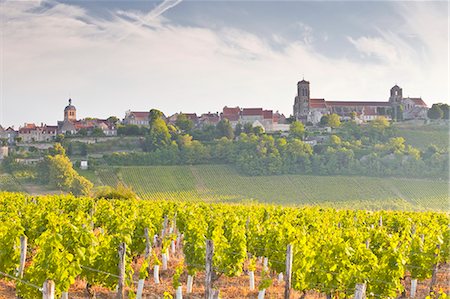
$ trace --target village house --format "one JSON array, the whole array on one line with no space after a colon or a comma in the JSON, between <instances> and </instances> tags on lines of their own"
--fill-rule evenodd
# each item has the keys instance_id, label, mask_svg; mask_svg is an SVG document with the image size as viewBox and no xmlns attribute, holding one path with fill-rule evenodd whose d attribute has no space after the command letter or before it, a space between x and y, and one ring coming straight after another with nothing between
<instances>
[{"instance_id":1,"label":"village house","mask_svg":"<svg viewBox=\"0 0 450 299\"><path fill-rule=\"evenodd\" d=\"M265 132L288 131L290 126L286 122L286 117L278 112L274 113L273 114L273 110L265 110L262 108L251 108L227 107L225 106L221 115L221 119L228 119L233 128L235 128L239 122L242 126L248 123L252 124L253 127L260 126L264 129Z\"/></svg>"},{"instance_id":2,"label":"village house","mask_svg":"<svg viewBox=\"0 0 450 299\"><path fill-rule=\"evenodd\" d=\"M48 142L52 141L56 138L58 130L58 126L50 126L42 124L39 126L37 126L33 123L29 124L25 124L23 127L19 128L18 135L21 140L26 143L33 142Z\"/></svg>"},{"instance_id":3,"label":"village house","mask_svg":"<svg viewBox=\"0 0 450 299\"><path fill-rule=\"evenodd\" d=\"M216 112L217 113L212 113L208 112L208 113L201 114L201 115L198 120L199 123L199 127L205 127L203 126L211 125L215 126L220 120L220 115Z\"/></svg>"},{"instance_id":4,"label":"village house","mask_svg":"<svg viewBox=\"0 0 450 299\"><path fill-rule=\"evenodd\" d=\"M122 122L123 125L134 125L148 127L149 125L149 111L144 112L140 111L135 111L127 110L124 118Z\"/></svg>"},{"instance_id":5,"label":"village house","mask_svg":"<svg viewBox=\"0 0 450 299\"><path fill-rule=\"evenodd\" d=\"M0 140L5 140L7 144L13 144L15 141L16 136L17 138L18 133L19 132L15 131L13 127L9 127L6 129L4 129L0 124Z\"/></svg>"}]
</instances>

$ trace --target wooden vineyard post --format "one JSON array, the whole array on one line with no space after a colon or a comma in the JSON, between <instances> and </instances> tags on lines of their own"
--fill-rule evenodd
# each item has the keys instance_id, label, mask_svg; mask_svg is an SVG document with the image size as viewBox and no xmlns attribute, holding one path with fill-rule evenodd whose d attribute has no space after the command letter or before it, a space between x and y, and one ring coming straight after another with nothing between
<instances>
[{"instance_id":1,"label":"wooden vineyard post","mask_svg":"<svg viewBox=\"0 0 450 299\"><path fill-rule=\"evenodd\" d=\"M411 298L415 298L417 287L417 279L411 279L410 297Z\"/></svg>"},{"instance_id":2,"label":"wooden vineyard post","mask_svg":"<svg viewBox=\"0 0 450 299\"><path fill-rule=\"evenodd\" d=\"M24 235L20 237L20 262L18 270L18 276L19 278L23 278L23 274L25 266L26 257L27 249L27 237Z\"/></svg>"},{"instance_id":3,"label":"wooden vineyard post","mask_svg":"<svg viewBox=\"0 0 450 299\"><path fill-rule=\"evenodd\" d=\"M355 291L354 299L365 299L366 297L366 284L364 283L358 283L360 284L356 284Z\"/></svg>"},{"instance_id":4,"label":"wooden vineyard post","mask_svg":"<svg viewBox=\"0 0 450 299\"><path fill-rule=\"evenodd\" d=\"M214 245L212 240L207 240L206 243L206 261L205 272L206 270L205 277L205 299L213 299L212 279L213 273L213 267L212 262L213 264Z\"/></svg>"},{"instance_id":5,"label":"wooden vineyard post","mask_svg":"<svg viewBox=\"0 0 450 299\"><path fill-rule=\"evenodd\" d=\"M43 299L55 299L55 285L53 281L51 280L46 280L43 285L42 294L43 292Z\"/></svg>"},{"instance_id":6,"label":"wooden vineyard post","mask_svg":"<svg viewBox=\"0 0 450 299\"><path fill-rule=\"evenodd\" d=\"M433 291L433 288L436 283L437 277L438 266L439 260L438 262L437 258L439 254L440 250L441 247L439 243L436 247L436 253L434 254L435 260L436 258L436 262L433 266L433 268L432 275L430 285L430 295Z\"/></svg>"},{"instance_id":7,"label":"wooden vineyard post","mask_svg":"<svg viewBox=\"0 0 450 299\"><path fill-rule=\"evenodd\" d=\"M144 229L144 234L146 242L145 253L145 259L148 259L150 257L152 250L151 241L150 243L149 229L147 228Z\"/></svg>"},{"instance_id":8,"label":"wooden vineyard post","mask_svg":"<svg viewBox=\"0 0 450 299\"><path fill-rule=\"evenodd\" d=\"M293 245L288 243L287 247L286 258L286 266L285 285L284 299L288 299L290 298L291 286L292 273L293 253Z\"/></svg>"},{"instance_id":9,"label":"wooden vineyard post","mask_svg":"<svg viewBox=\"0 0 450 299\"><path fill-rule=\"evenodd\" d=\"M381 227L383 226L383 220L382 215L380 215L378 223L378 226Z\"/></svg>"},{"instance_id":10,"label":"wooden vineyard post","mask_svg":"<svg viewBox=\"0 0 450 299\"><path fill-rule=\"evenodd\" d=\"M118 250L119 256L119 272L118 291L117 298L120 299L124 299L125 297L125 265L126 249L126 245L125 243L121 243Z\"/></svg>"},{"instance_id":11,"label":"wooden vineyard post","mask_svg":"<svg viewBox=\"0 0 450 299\"><path fill-rule=\"evenodd\" d=\"M146 242L144 257L145 260L148 261L151 254L152 249L150 239L149 233L149 229L147 228L144 229L144 234ZM136 299L142 299L142 295L144 287L145 279L139 279L138 284L136 295ZM150 272L150 264L148 267L148 272Z\"/></svg>"},{"instance_id":12,"label":"wooden vineyard post","mask_svg":"<svg viewBox=\"0 0 450 299\"><path fill-rule=\"evenodd\" d=\"M164 217L163 227L161 235L161 240L163 240L166 234L167 230L168 222L168 218L166 214Z\"/></svg>"}]
</instances>

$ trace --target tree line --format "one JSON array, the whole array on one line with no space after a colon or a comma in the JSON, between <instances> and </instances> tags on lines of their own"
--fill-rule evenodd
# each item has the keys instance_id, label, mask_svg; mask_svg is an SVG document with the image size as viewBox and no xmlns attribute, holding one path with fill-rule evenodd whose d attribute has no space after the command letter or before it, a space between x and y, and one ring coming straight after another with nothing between
<instances>
[{"instance_id":1,"label":"tree line","mask_svg":"<svg viewBox=\"0 0 450 299\"><path fill-rule=\"evenodd\" d=\"M151 109L149 122L150 126L141 142L143 152L120 152L107 155L104 158L109 165L173 165L225 163L233 165L242 173L246 175L308 174L325 175L356 175L416 177L448 177L448 152L440 150L432 145L423 151L406 144L404 138L395 136L395 130L386 119L381 117L364 126L358 125L353 121L342 123L332 114L324 121L335 128L332 135L323 136L324 142L313 146L304 139L307 134L302 123L297 121L291 123L288 137L277 134L268 135L259 127L253 128L250 124L238 125L234 130L228 120L222 120L215 126L207 126L201 129L195 129L192 122L181 114L175 125L167 124L162 118L162 112Z\"/></svg>"}]
</instances>

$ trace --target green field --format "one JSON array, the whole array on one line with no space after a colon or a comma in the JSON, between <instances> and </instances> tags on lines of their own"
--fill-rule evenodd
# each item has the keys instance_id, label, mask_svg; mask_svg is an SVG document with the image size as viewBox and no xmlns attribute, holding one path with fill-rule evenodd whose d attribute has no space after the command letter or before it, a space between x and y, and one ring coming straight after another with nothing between
<instances>
[{"instance_id":1,"label":"green field","mask_svg":"<svg viewBox=\"0 0 450 299\"><path fill-rule=\"evenodd\" d=\"M415 127L399 128L397 129L398 135L404 137L406 141L406 143L421 150L425 150L430 144L435 144L438 148L443 149L449 149L449 129L446 127L425 126L423 127Z\"/></svg>"},{"instance_id":2,"label":"green field","mask_svg":"<svg viewBox=\"0 0 450 299\"><path fill-rule=\"evenodd\" d=\"M23 191L23 189L19 182L12 176L8 174L4 174L0 173L0 191L5 191L18 192Z\"/></svg>"},{"instance_id":3,"label":"green field","mask_svg":"<svg viewBox=\"0 0 450 299\"><path fill-rule=\"evenodd\" d=\"M130 187L143 199L200 199L210 201L228 201L235 202L252 200L267 203L306 205L318 204L346 208L391 209L423 210L430 209L449 210L449 182L436 180L426 180L414 179L335 176L288 175L255 177L243 176L237 173L232 167L221 165L198 165L196 166L163 166L104 168L96 172L95 184L114 186L121 182ZM92 178L92 173L88 176Z\"/></svg>"}]
</instances>

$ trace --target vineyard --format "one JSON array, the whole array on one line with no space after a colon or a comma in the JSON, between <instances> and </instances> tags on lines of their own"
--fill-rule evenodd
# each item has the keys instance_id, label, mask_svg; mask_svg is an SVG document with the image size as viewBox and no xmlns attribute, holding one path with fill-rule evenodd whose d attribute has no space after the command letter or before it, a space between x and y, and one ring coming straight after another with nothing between
<instances>
[{"instance_id":1,"label":"vineyard","mask_svg":"<svg viewBox=\"0 0 450 299\"><path fill-rule=\"evenodd\" d=\"M0 193L0 277L0 295L2 283L12 284L11 291L23 298L52 298L49 294L55 294L57 298L85 298L84 292L96 298L181 298L182 294L190 298L214 298L219 294L224 298L318 298L322 296L329 298L394 298L401 296L424 298L430 293L432 298L443 297L449 292L447 283L450 235L448 214L438 212L413 212L338 210L330 208L308 207L301 208L254 204L236 204L151 200L109 200L57 195L35 197L17 193Z\"/></svg>"},{"instance_id":2,"label":"vineyard","mask_svg":"<svg viewBox=\"0 0 450 299\"><path fill-rule=\"evenodd\" d=\"M401 128L398 129L398 134L406 139L406 143L418 148L424 151L429 145L433 144L439 148L443 150L448 149L449 145L449 130L447 125L442 128L437 127Z\"/></svg>"},{"instance_id":3,"label":"vineyard","mask_svg":"<svg viewBox=\"0 0 450 299\"><path fill-rule=\"evenodd\" d=\"M436 180L431 180L345 176L282 175L253 177L240 175L231 167L223 165L199 165L195 166L163 166L104 168L97 171L98 179L105 185L115 186L120 182L131 187L143 199L202 199L208 201L216 201L239 202L250 199L265 203L308 205L320 204L322 206L349 208L411 210L447 210L449 205L449 182Z\"/></svg>"}]
</instances>

